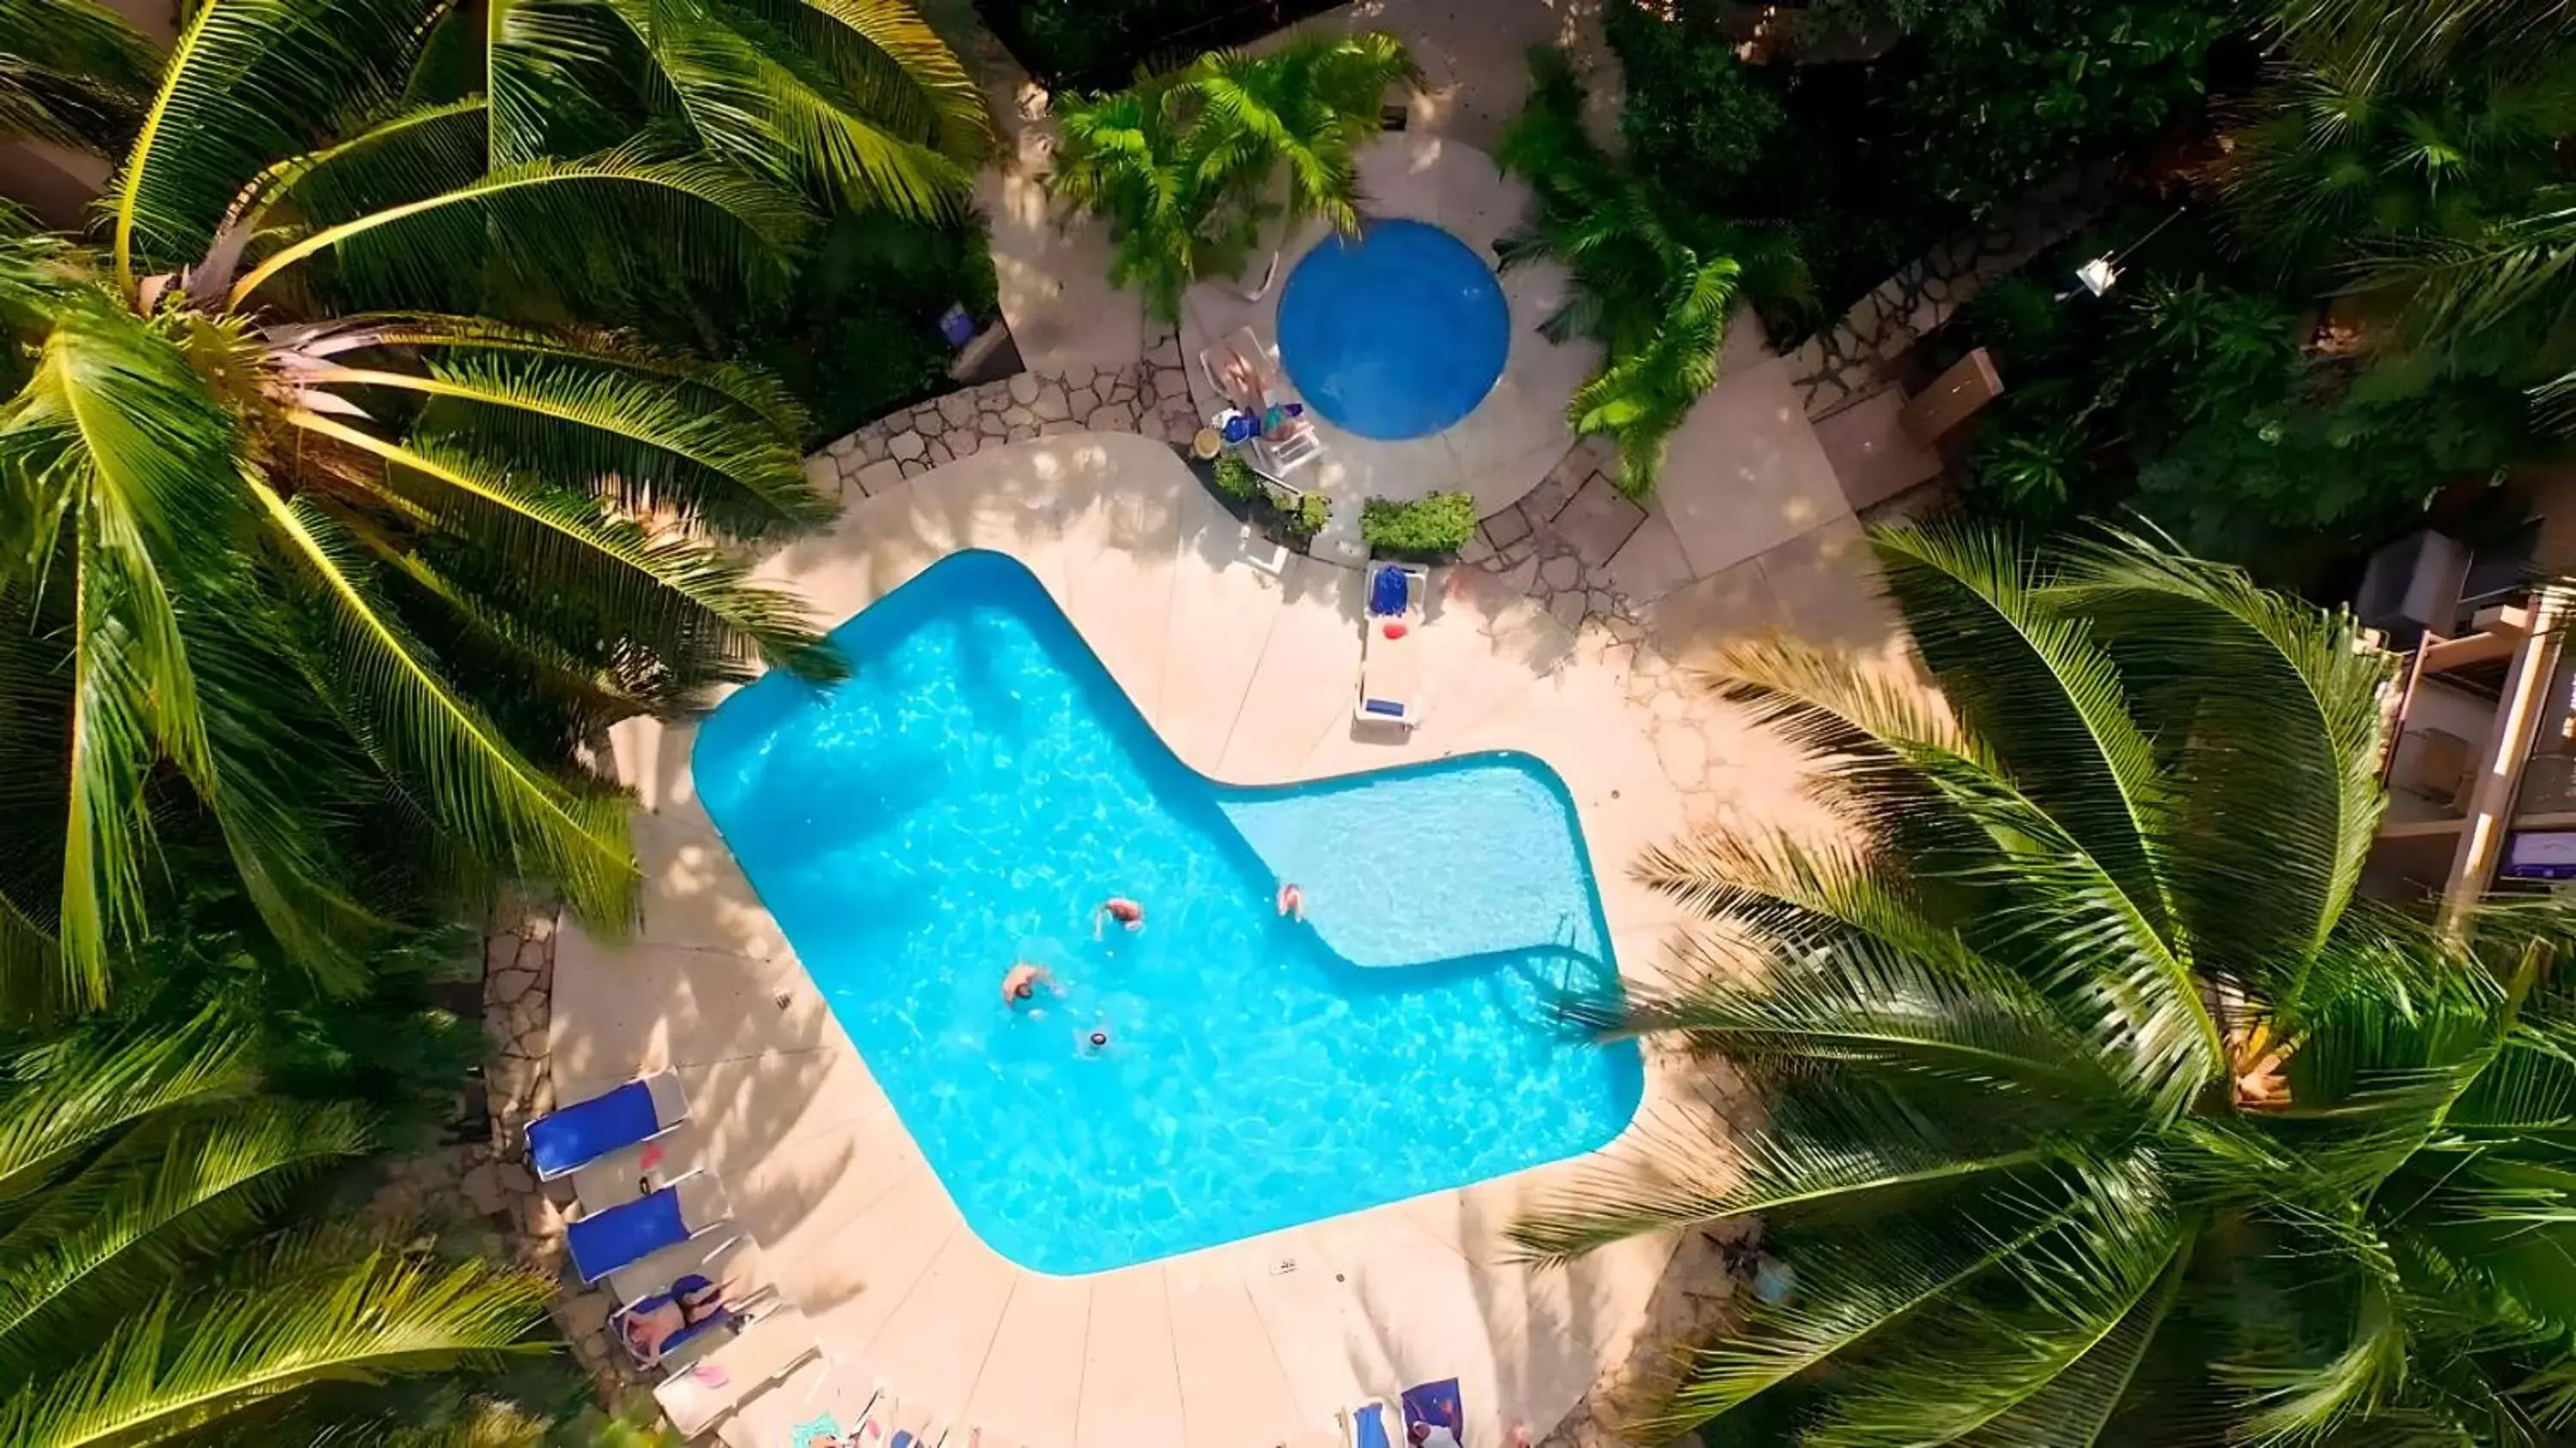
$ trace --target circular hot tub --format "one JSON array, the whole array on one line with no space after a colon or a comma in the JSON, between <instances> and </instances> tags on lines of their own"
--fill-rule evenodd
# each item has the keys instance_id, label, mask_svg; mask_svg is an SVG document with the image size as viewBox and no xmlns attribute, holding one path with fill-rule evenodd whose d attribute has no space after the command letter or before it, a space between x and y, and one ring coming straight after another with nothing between
<instances>
[{"instance_id":1,"label":"circular hot tub","mask_svg":"<svg viewBox=\"0 0 2576 1448\"><path fill-rule=\"evenodd\" d=\"M1437 227L1409 220L1372 221L1357 240L1326 238L1300 261L1289 277L1279 303L1278 334L1282 362L1305 400L1323 417L1353 434L1384 441L1440 432L1468 415L1490 390L1503 370L1511 339L1508 308L1493 271L1464 243Z\"/></svg>"}]
</instances>

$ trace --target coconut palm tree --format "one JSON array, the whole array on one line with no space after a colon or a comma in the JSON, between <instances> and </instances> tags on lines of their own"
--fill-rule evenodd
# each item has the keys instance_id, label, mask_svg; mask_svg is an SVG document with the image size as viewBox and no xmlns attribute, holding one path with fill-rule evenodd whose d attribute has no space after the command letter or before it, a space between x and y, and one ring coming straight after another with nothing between
<instances>
[{"instance_id":1,"label":"coconut palm tree","mask_svg":"<svg viewBox=\"0 0 2576 1448\"><path fill-rule=\"evenodd\" d=\"M1598 1174L1515 1226L1525 1250L1558 1261L1629 1235L1758 1214L1795 1287L1698 1352L1654 1417L1659 1430L1768 1409L1775 1440L1820 1444L2527 1443L2567 1416L2576 1379L2576 1194L2566 1152L2576 1130L2576 985L2564 912L2491 915L2469 939L2353 898L2383 802L2376 775L2384 666L2350 622L2255 588L2240 574L2119 537L2032 552L1993 532L1948 528L1874 535L1887 583L1942 703L1915 686L1781 640L1739 643L1710 662L1710 680L1803 746L1850 834L1843 841L1711 834L1650 852L1641 874L1706 919L1679 950L1682 983L1588 1006L1604 1031L1667 1038L1764 1088L1763 1120L1669 1122L1629 1167Z\"/></svg>"},{"instance_id":2,"label":"coconut palm tree","mask_svg":"<svg viewBox=\"0 0 2576 1448\"><path fill-rule=\"evenodd\" d=\"M541 157L584 153L628 140L641 120L673 128L705 151L780 185L801 188L819 202L885 208L919 221L962 215L971 170L990 150L991 126L980 92L957 58L909 4L891 0L519 0L494 12L448 0L412 0L423 22L436 26L413 94L437 100L479 92L492 115L483 133L487 163L495 169Z\"/></svg>"},{"instance_id":3,"label":"coconut palm tree","mask_svg":"<svg viewBox=\"0 0 2576 1448\"><path fill-rule=\"evenodd\" d=\"M158 63L152 46L117 14L89 0L12 0L0 9L0 133L0 139L42 141L103 155L113 155L130 138Z\"/></svg>"},{"instance_id":4,"label":"coconut palm tree","mask_svg":"<svg viewBox=\"0 0 2576 1448\"><path fill-rule=\"evenodd\" d=\"M176 1030L145 1032L92 1024L47 1043L0 1054L0 1380L14 1384L0 1400L0 1440L25 1448L121 1448L271 1425L311 1387L491 1365L509 1355L538 1351L546 1283L474 1262L439 1264L386 1247L349 1228L277 1235L280 1205L319 1172L368 1150L371 1125L356 1112L261 1095L247 1038L209 1015Z\"/></svg>"},{"instance_id":5,"label":"coconut palm tree","mask_svg":"<svg viewBox=\"0 0 2576 1448\"><path fill-rule=\"evenodd\" d=\"M1582 120L1583 90L1562 50L1532 51L1533 90L1528 105L1506 130L1497 160L1528 182L1536 201L1530 221L1496 244L1505 268L1551 257L1569 267L1575 293L1540 329L1554 342L1588 335L1604 345L1603 368L1570 399L1566 416L1574 432L1612 437L1622 460L1620 486L1634 497L1652 493L1672 434L1717 378L1729 315L1740 293L1775 301L1799 298L1805 293L1804 271L1785 232L1711 219L1677 206L1590 137Z\"/></svg>"},{"instance_id":6,"label":"coconut palm tree","mask_svg":"<svg viewBox=\"0 0 2576 1448\"><path fill-rule=\"evenodd\" d=\"M1056 195L1077 209L1108 220L1115 249L1111 281L1140 289L1153 316L1176 322L1182 293L1195 281L1239 274L1272 214L1284 228L1320 215L1346 236L1360 228L1357 148L1381 129L1386 91L1418 81L1418 69L1395 36L1373 32L1345 37L1307 36L1265 53L1211 52L1184 68L1108 95L1067 95L1060 108L1062 134L1049 184Z\"/></svg>"},{"instance_id":7,"label":"coconut palm tree","mask_svg":"<svg viewBox=\"0 0 2576 1448\"><path fill-rule=\"evenodd\" d=\"M806 219L793 196L732 167L647 138L579 158L491 162L483 100L415 102L407 90L436 38L414 0L210 1L189 21L105 201L109 242L99 250L27 234L0 243L0 305L20 386L0 414L0 693L13 725L1 750L0 980L22 1004L91 1005L105 997L115 945L139 937L159 832L210 818L272 928L317 970L344 969L371 922L350 863L394 846L462 881L480 869L554 883L585 918L614 929L635 876L617 791L560 761L614 718L673 708L757 658L811 672L831 666L793 602L749 583L735 545L777 537L829 515L799 469L796 412L767 380L572 328L502 325L475 311L497 289L562 316L611 309L649 283L715 291L773 274ZM317 146L314 117L347 118Z\"/></svg>"}]
</instances>

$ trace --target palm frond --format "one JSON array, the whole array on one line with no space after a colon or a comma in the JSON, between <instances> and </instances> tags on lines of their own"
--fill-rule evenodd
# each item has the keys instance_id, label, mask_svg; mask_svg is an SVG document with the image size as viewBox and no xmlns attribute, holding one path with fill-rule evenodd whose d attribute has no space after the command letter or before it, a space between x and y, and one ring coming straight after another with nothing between
<instances>
[{"instance_id":1,"label":"palm frond","mask_svg":"<svg viewBox=\"0 0 2576 1448\"><path fill-rule=\"evenodd\" d=\"M509 1355L544 1350L529 1334L542 1317L547 1288L538 1280L471 1261L444 1269L373 1253L325 1279L302 1274L194 1300L174 1292L149 1311L119 1325L90 1357L49 1380L24 1384L0 1410L0 1440L30 1448L87 1448L172 1438L322 1382L365 1382L461 1367L492 1367Z\"/></svg>"},{"instance_id":2,"label":"palm frond","mask_svg":"<svg viewBox=\"0 0 2576 1448\"><path fill-rule=\"evenodd\" d=\"M113 214L112 256L120 289L132 294L139 269L175 268L197 260L240 189L279 159L308 150L303 126L394 99L421 38L421 10L412 0L206 0L191 10L107 199Z\"/></svg>"},{"instance_id":3,"label":"palm frond","mask_svg":"<svg viewBox=\"0 0 2576 1448\"><path fill-rule=\"evenodd\" d=\"M35 1376L41 1366L68 1360L96 1329L186 1277L198 1260L221 1251L278 1206L297 1179L321 1164L354 1156L371 1145L368 1130L354 1109L234 1101L211 1113L163 1110L151 1129L136 1132L47 1191L0 1236L0 1366Z\"/></svg>"},{"instance_id":4,"label":"palm frond","mask_svg":"<svg viewBox=\"0 0 2576 1448\"><path fill-rule=\"evenodd\" d=\"M337 682L369 712L372 742L400 764L444 825L490 860L502 862L524 878L554 882L584 919L612 932L624 928L637 875L626 833L623 798L576 791L538 772L476 709L456 695L400 622L382 606L360 568L357 545L310 500L282 500L261 484L250 489L265 504L278 543L317 586L316 606L336 638Z\"/></svg>"},{"instance_id":5,"label":"palm frond","mask_svg":"<svg viewBox=\"0 0 2576 1448\"><path fill-rule=\"evenodd\" d=\"M111 156L131 138L159 61L151 44L117 13L90 0L5 0L0 11L0 91L0 137L31 139Z\"/></svg>"},{"instance_id":6,"label":"palm frond","mask_svg":"<svg viewBox=\"0 0 2576 1448\"><path fill-rule=\"evenodd\" d=\"M430 357L421 373L322 364L306 374L314 387L382 389L431 401L416 436L454 455L486 457L505 469L611 491L632 513L669 515L741 539L774 538L830 519L835 505L812 490L791 440L741 415L692 404L684 393L596 358L469 353Z\"/></svg>"},{"instance_id":7,"label":"palm frond","mask_svg":"<svg viewBox=\"0 0 2576 1448\"><path fill-rule=\"evenodd\" d=\"M533 160L498 169L445 191L311 230L267 256L232 285L227 304L236 309L283 271L326 253L333 260L335 282L368 295L430 304L458 294L465 275L491 256L513 274L591 295L614 295L642 270L664 266L685 277L731 287L773 268L798 244L810 220L794 200L770 186L714 161L668 158L660 141L643 141L576 161ZM596 245L600 236L655 236L653 248Z\"/></svg>"},{"instance_id":8,"label":"palm frond","mask_svg":"<svg viewBox=\"0 0 2576 1448\"><path fill-rule=\"evenodd\" d=\"M2157 552L2137 540L2117 537L2069 550L2065 573L2046 590L2050 601L2087 619L2118 666L2143 729L2167 759L2181 802L2164 816L2167 888L2192 939L2196 967L2217 981L2253 981L2265 995L2287 994L2289 983L2273 977L2318 950L2352 898L2384 804L2377 777L2382 688L2390 673L2385 656L2360 647L2352 621L2258 589L2239 571Z\"/></svg>"}]
</instances>

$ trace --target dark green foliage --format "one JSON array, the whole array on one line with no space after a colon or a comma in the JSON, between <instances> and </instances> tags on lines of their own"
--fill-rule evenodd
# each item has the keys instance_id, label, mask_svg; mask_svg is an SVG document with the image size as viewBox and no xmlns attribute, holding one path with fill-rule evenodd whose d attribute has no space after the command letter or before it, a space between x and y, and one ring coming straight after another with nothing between
<instances>
[{"instance_id":1,"label":"dark green foliage","mask_svg":"<svg viewBox=\"0 0 2576 1448\"><path fill-rule=\"evenodd\" d=\"M1139 69L1161 69L1204 50L1244 44L1283 24L1331 7L1327 0L1111 0L975 0L984 20L1032 73L1056 87L1100 88L1127 83Z\"/></svg>"},{"instance_id":2,"label":"dark green foliage","mask_svg":"<svg viewBox=\"0 0 2576 1448\"><path fill-rule=\"evenodd\" d=\"M1623 5L1609 11L1626 97L1618 122L1626 156L1643 175L1690 184L1686 196L1701 203L1734 196L1738 186L1765 164L1789 119L1772 84L1733 52L1692 7L1680 22L1654 21Z\"/></svg>"},{"instance_id":3,"label":"dark green foliage","mask_svg":"<svg viewBox=\"0 0 2576 1448\"><path fill-rule=\"evenodd\" d=\"M1504 269L1544 256L1566 264L1576 283L1571 298L1539 326L1554 341L1586 335L1603 343L1604 364L1569 400L1566 419L1574 432L1611 437L1619 449L1621 490L1641 498L1654 489L1671 434L1716 379L1728 321L1739 293L1784 304L1804 296L1807 278L1789 236L1779 228L1737 224L1690 209L1594 141L1582 123L1583 90L1562 51L1541 46L1531 52L1533 86L1529 103L1507 128L1496 157L1505 170L1526 180L1536 202L1530 220L1495 243Z\"/></svg>"},{"instance_id":4,"label":"dark green foliage","mask_svg":"<svg viewBox=\"0 0 2576 1448\"><path fill-rule=\"evenodd\" d=\"M1473 495L1455 491L1434 493L1410 502L1372 497L1364 502L1361 524L1362 537L1375 556L1432 561L1452 559L1474 535L1478 520Z\"/></svg>"},{"instance_id":5,"label":"dark green foliage","mask_svg":"<svg viewBox=\"0 0 2576 1448\"><path fill-rule=\"evenodd\" d=\"M743 361L775 369L811 419L805 445L820 446L895 409L955 387L946 370L957 352L939 331L938 319L953 305L962 305L980 328L997 316L996 279L981 219L950 226L924 225L881 212L836 215L825 227L813 254L802 264L784 307L752 319L735 331L729 346Z\"/></svg>"},{"instance_id":6,"label":"dark green foliage","mask_svg":"<svg viewBox=\"0 0 2576 1448\"><path fill-rule=\"evenodd\" d=\"M2200 95L2209 47L2249 17L2224 0L2002 0L1991 13L1935 11L1902 51L1918 65L1899 93L1894 109L1896 139L1918 186L1973 213L1984 213L2084 160L2149 142Z\"/></svg>"},{"instance_id":7,"label":"dark green foliage","mask_svg":"<svg viewBox=\"0 0 2576 1448\"><path fill-rule=\"evenodd\" d=\"M1950 6L1879 0L1821 8L1808 17L1810 39L1840 43L1865 34L1872 59L1748 65L1736 60L1725 0L1615 0L1604 19L1627 86L1623 127L1641 174L1661 192L1710 215L1786 228L1812 279L1813 307L1788 308L1756 298L1775 343L1787 345L1834 316L1889 275L2010 198L2089 159L2151 140L2199 95L2209 45L2249 19L2223 0L1990 0Z\"/></svg>"},{"instance_id":8,"label":"dark green foliage","mask_svg":"<svg viewBox=\"0 0 2576 1448\"><path fill-rule=\"evenodd\" d=\"M2291 577L2335 550L2361 548L2418 513L2431 495L2452 482L2488 478L2538 444L2528 413L2514 387L2474 375L2314 351L2306 344L2319 315L2278 290L2268 273L2232 262L2192 217L2170 226L2133 259L2109 297L2053 296L2046 278L2067 274L2077 258L2120 249L2151 222L2142 217L2118 220L2044 257L2029 274L1992 286L1969 306L1931 360L1938 363L1974 344L1990 349L2008 391L1980 420L1970 459L1978 504L2039 523L2132 508L2194 549Z\"/></svg>"}]
</instances>

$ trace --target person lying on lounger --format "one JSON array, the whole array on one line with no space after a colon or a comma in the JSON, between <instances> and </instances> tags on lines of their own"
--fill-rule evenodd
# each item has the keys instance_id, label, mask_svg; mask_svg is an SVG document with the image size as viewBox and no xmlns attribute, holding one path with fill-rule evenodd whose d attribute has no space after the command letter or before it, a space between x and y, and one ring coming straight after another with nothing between
<instances>
[{"instance_id":1,"label":"person lying on lounger","mask_svg":"<svg viewBox=\"0 0 2576 1448\"><path fill-rule=\"evenodd\" d=\"M689 1326L705 1321L723 1310L724 1286L698 1274L686 1274L673 1281L672 1288L650 1307L628 1312L623 1321L624 1342L636 1362L649 1368L658 1362L663 1346Z\"/></svg>"}]
</instances>

